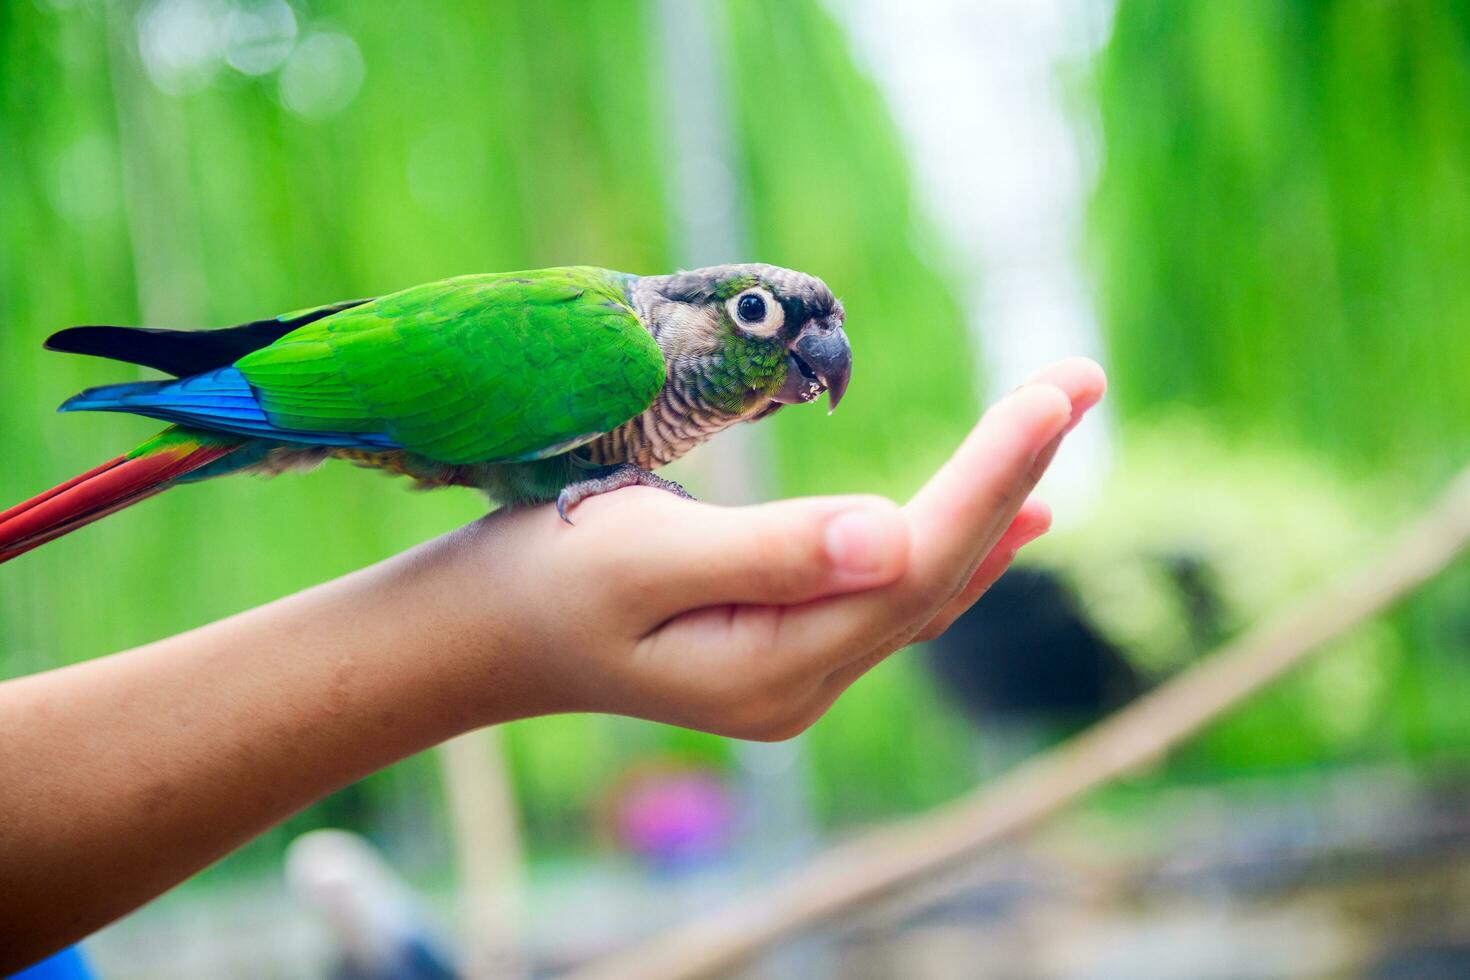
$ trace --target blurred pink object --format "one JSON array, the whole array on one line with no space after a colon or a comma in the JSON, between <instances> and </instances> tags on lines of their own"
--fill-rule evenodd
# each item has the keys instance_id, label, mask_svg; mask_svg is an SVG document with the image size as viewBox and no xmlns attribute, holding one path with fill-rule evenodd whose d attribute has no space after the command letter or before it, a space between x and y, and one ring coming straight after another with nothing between
<instances>
[{"instance_id":1,"label":"blurred pink object","mask_svg":"<svg viewBox=\"0 0 1470 980\"><path fill-rule=\"evenodd\" d=\"M622 845L647 860L658 865L681 865L700 862L721 855L730 836L733 807L727 791L721 780L711 772L684 768L660 768L637 775L629 781L615 804L617 833Z\"/></svg>"}]
</instances>

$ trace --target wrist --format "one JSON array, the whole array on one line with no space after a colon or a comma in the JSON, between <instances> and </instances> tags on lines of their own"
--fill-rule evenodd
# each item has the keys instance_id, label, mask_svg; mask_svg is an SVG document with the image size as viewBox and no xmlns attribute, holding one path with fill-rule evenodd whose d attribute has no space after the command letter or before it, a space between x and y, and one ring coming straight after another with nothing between
<instances>
[{"instance_id":1,"label":"wrist","mask_svg":"<svg viewBox=\"0 0 1470 980\"><path fill-rule=\"evenodd\" d=\"M526 577L507 574L507 566L514 567L514 556L505 554L488 521L477 521L350 577L364 626L360 627L398 691L415 690L428 710L425 744L432 744L476 728L569 709L558 686L545 676L552 659L538 652L538 626L547 614L541 596L527 596L518 589Z\"/></svg>"}]
</instances>

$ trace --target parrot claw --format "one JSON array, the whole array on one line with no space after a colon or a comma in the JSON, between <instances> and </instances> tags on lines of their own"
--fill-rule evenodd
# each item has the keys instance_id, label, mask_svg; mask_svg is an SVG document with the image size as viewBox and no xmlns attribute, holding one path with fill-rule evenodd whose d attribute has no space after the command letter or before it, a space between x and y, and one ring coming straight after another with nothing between
<instances>
[{"instance_id":1,"label":"parrot claw","mask_svg":"<svg viewBox=\"0 0 1470 980\"><path fill-rule=\"evenodd\" d=\"M642 469L632 464L622 464L605 469L596 476L569 484L560 491L556 500L556 510L561 519L569 525L573 524L568 515L571 508L587 498L630 486L643 486L663 490L683 499L696 499L679 484Z\"/></svg>"}]
</instances>

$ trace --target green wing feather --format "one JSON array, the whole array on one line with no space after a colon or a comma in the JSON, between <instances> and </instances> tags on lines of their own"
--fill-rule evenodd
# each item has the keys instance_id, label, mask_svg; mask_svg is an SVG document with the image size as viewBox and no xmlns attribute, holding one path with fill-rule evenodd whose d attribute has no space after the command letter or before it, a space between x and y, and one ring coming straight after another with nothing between
<instances>
[{"instance_id":1,"label":"green wing feather","mask_svg":"<svg viewBox=\"0 0 1470 980\"><path fill-rule=\"evenodd\" d=\"M353 307L304 326L236 362L274 425L297 430L385 433L411 452L448 464L528 459L561 451L617 427L648 407L665 381L665 364L659 348L627 302L624 275L587 266L518 273L471 275L418 286Z\"/></svg>"}]
</instances>

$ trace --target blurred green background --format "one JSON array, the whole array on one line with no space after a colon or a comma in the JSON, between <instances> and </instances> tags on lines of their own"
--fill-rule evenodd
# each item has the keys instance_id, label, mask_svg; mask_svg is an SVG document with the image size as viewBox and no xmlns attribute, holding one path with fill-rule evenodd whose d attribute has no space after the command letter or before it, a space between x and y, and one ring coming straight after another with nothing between
<instances>
[{"instance_id":1,"label":"blurred green background","mask_svg":"<svg viewBox=\"0 0 1470 980\"><path fill-rule=\"evenodd\" d=\"M0 502L16 501L141 441L155 426L126 416L55 416L57 403L85 386L130 378L135 368L42 352L47 333L75 322L216 326L461 273L582 262L647 273L690 263L699 229L684 212L691 193L717 195L748 254L713 258L775 262L821 274L843 298L859 366L841 413L783 411L754 443L763 493L910 492L971 426L988 387L972 304L986 273L965 268L918 187L914 140L851 33L866 5L782 0L712 0L698 5L710 31L696 57L717 65L715 179L690 182L688 130L676 120L676 2L355 4L331 0L15 0L0 9ZM1148 685L1373 550L1463 462L1470 435L1470 16L1461 5L1428 2L1121 0L1100 15L1100 38L1065 74L1065 98L1096 159L1076 248L1112 385L1112 451L1065 499L1085 501L1033 555ZM483 505L470 493L415 494L387 479L334 464L304 478L220 481L166 495L0 568L0 677L73 663L189 628L364 565L477 517ZM1389 766L1411 781L1454 782L1470 754L1470 575L1462 567L1427 588L1398 614L1347 640L1176 756L1095 805L1127 815L1167 790ZM787 806L812 840L932 806L973 786L996 756L929 675L923 655L908 652L873 671L785 756ZM762 765L720 739L619 719L567 716L510 725L506 742L533 881L625 861L605 812L630 771L671 760L762 793ZM314 806L187 885L176 903L273 877L288 839L315 826L347 827L369 836L423 889L443 892L454 873L436 758L414 758ZM683 473L704 497L731 499L697 459ZM963 116L983 94L952 87L945 110ZM1045 729L1046 742L1085 720L1074 716ZM993 4L985 29L1019 10ZM1184 563L1206 584L1181 585ZM1001 131L986 152L1009 152Z\"/></svg>"}]
</instances>

